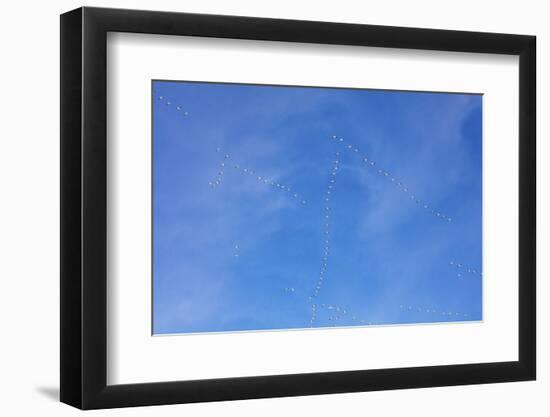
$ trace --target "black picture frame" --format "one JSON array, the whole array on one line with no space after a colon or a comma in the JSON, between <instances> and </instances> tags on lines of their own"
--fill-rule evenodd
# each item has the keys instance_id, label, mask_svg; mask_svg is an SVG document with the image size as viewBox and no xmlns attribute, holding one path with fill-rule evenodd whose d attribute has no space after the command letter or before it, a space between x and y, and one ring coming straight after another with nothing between
<instances>
[{"instance_id":1,"label":"black picture frame","mask_svg":"<svg viewBox=\"0 0 550 417\"><path fill-rule=\"evenodd\" d=\"M536 376L536 90L536 38L531 36L364 25L164 12L93 8L84 7L61 15L61 305L60 313L61 325L61 401L82 409L90 409L291 396L533 380ZM519 59L519 305L519 361L504 362L265 376L119 385L106 384L107 366L107 180L106 41L108 32L122 32L345 45L517 55Z\"/></svg>"}]
</instances>

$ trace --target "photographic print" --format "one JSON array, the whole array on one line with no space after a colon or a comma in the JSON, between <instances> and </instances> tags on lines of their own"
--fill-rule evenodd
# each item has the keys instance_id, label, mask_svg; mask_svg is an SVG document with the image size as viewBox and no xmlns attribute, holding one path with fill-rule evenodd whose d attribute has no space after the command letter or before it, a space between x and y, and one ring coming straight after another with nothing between
<instances>
[{"instance_id":1,"label":"photographic print","mask_svg":"<svg viewBox=\"0 0 550 417\"><path fill-rule=\"evenodd\" d=\"M483 320L482 215L482 94L432 92L152 80L152 240L153 335L249 331L300 330L357 326L453 324L462 325Z\"/></svg>"}]
</instances>

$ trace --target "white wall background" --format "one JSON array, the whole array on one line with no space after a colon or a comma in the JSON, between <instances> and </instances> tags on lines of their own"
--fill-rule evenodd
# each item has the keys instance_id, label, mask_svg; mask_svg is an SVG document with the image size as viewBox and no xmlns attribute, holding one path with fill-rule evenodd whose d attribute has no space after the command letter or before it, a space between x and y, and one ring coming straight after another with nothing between
<instances>
[{"instance_id":1,"label":"white wall background","mask_svg":"<svg viewBox=\"0 0 550 417\"><path fill-rule=\"evenodd\" d=\"M59 221L59 14L83 4L72 0L52 2L10 2L3 5L0 42L2 52L0 102L1 125L0 182L3 197L0 207L0 253L2 288L0 292L0 322L3 333L0 348L0 414L9 416L30 415L76 415L79 411L58 403ZM94 415L168 416L185 414L191 416L348 415L453 416L476 415L548 415L550 404L547 399L550 388L550 362L545 353L549 351L550 329L545 320L550 314L550 304L542 302L550 296L550 285L544 280L550 273L550 263L546 254L550 249L550 222L541 214L550 210L550 190L543 185L550 177L550 167L542 163L550 159L550 146L542 141L548 128L543 118L546 109L543 100L550 95L550 85L545 79L550 57L550 28L544 2L535 0L509 1L502 0L446 2L434 0L365 1L341 0L331 2L287 0L265 2L250 0L189 0L185 2L172 0L90 1L85 5L317 20L530 34L538 36L538 209L539 213L538 234L538 312L539 350L538 381L534 382L291 398L97 411Z\"/></svg>"}]
</instances>

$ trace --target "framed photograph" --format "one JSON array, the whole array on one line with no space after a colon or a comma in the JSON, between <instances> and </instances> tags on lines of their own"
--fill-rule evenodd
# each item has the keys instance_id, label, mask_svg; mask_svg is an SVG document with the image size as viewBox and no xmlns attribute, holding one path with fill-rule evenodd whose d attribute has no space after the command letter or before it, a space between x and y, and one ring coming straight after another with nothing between
<instances>
[{"instance_id":1,"label":"framed photograph","mask_svg":"<svg viewBox=\"0 0 550 417\"><path fill-rule=\"evenodd\" d=\"M61 15L61 402L86 409L534 380L536 373L535 37L531 36L85 7Z\"/></svg>"}]
</instances>

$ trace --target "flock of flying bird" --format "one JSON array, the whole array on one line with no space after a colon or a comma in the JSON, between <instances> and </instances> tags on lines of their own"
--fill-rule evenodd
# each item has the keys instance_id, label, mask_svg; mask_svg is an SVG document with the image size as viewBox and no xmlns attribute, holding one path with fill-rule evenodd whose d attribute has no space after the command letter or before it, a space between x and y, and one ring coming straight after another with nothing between
<instances>
[{"instance_id":1,"label":"flock of flying bird","mask_svg":"<svg viewBox=\"0 0 550 417\"><path fill-rule=\"evenodd\" d=\"M317 305L315 300L318 296L323 284L328 265L330 250L331 204L330 204L335 185L340 163L339 159L340 153L336 152L331 173L330 173L326 191L325 190L323 214L323 237L324 241L323 250L323 255L321 261L321 265L318 279L313 291L309 298L311 305L312 312L310 320L310 327L313 327L317 317Z\"/></svg>"},{"instance_id":2,"label":"flock of flying bird","mask_svg":"<svg viewBox=\"0 0 550 417\"><path fill-rule=\"evenodd\" d=\"M291 187L287 186L265 176L259 175L254 170L244 167L237 163L232 165L234 169L241 173L267 185L271 186L282 191L288 192L293 198L298 199L302 204L306 204L308 202L301 198L299 194L293 191ZM226 165L231 157L229 154L225 154L222 161L219 166L219 170L217 176L214 180L209 181L209 186L214 187L221 185L224 175ZM221 148L217 147L216 152L221 152Z\"/></svg>"},{"instance_id":3,"label":"flock of flying bird","mask_svg":"<svg viewBox=\"0 0 550 417\"><path fill-rule=\"evenodd\" d=\"M316 282L311 293L306 296L302 294L300 298L310 303L311 309L311 316L309 322L309 327L314 327L320 310L325 311L328 315L327 319L336 327L345 322L349 325L370 326L368 325L385 324L363 318L353 314L346 307L323 303L318 304L316 300L323 285L326 275L330 253L331 213L331 202L340 165L340 152L335 152L335 157L323 200L323 250L320 269ZM365 166L371 169L394 185L403 193L408 195L411 201L419 207L441 220L448 222L452 222L452 218L440 212L429 204L418 197L396 176L378 166L376 162L353 145L346 142L344 138L333 135L331 139L359 158ZM308 203L302 196L289 186L260 174L247 167L242 167L239 163L235 162L229 154L225 154L220 163L216 177L208 182L209 187L216 188L222 184L226 168L230 166L238 172L271 187L276 190L282 191L303 204ZM407 305L400 305L399 310L407 312L423 313L433 315L438 315L448 319L466 320L470 314L454 311L450 311ZM450 261L449 265L457 269L457 277L462 278L464 273L482 276L482 272L455 261ZM174 104L162 96L158 96L159 100L172 107L184 116L188 116L189 112L179 105ZM289 294L296 295L298 291L293 287L285 287L284 292ZM239 245L235 244L234 257L239 257ZM216 152L221 154L221 148L217 147Z\"/></svg>"},{"instance_id":4,"label":"flock of flying bird","mask_svg":"<svg viewBox=\"0 0 550 417\"><path fill-rule=\"evenodd\" d=\"M411 201L412 201L423 209L428 211L433 215L443 220L450 222L453 220L449 217L441 213L419 198L405 185L397 177L386 171L378 167L375 161L370 158L366 154L362 154L358 148L351 144L347 144L344 139L333 134L332 139L343 146L352 153L357 155L367 167L372 168L377 173L395 185L400 191L408 195Z\"/></svg>"}]
</instances>

